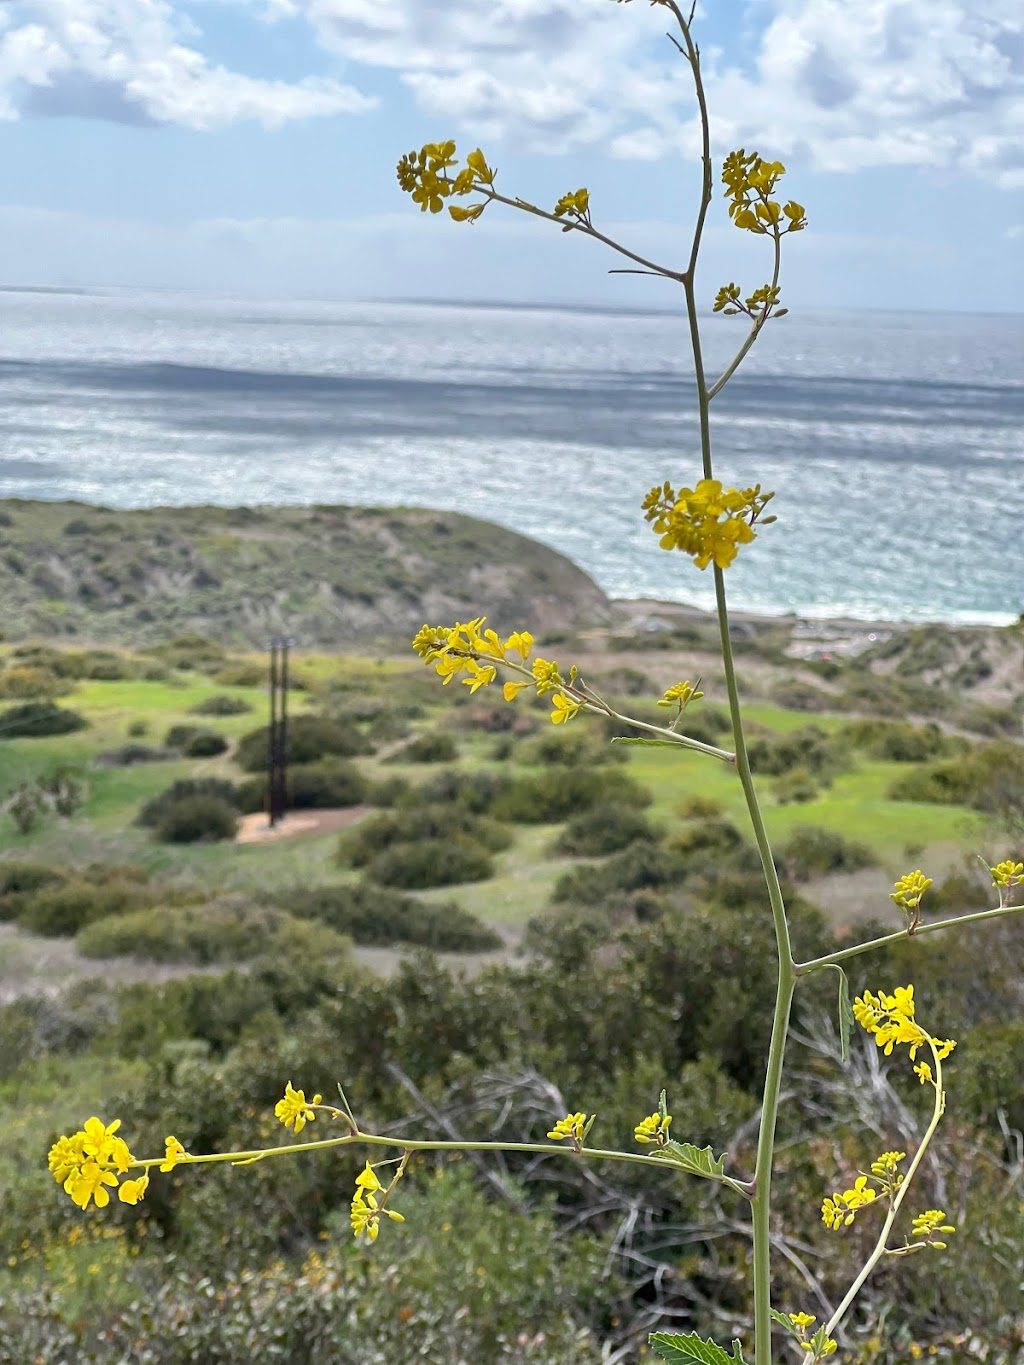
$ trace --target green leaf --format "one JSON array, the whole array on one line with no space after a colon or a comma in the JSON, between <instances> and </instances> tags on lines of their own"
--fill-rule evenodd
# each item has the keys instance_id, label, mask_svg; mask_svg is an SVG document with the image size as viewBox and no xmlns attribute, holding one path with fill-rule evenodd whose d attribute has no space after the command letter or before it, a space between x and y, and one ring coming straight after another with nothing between
<instances>
[{"instance_id":1,"label":"green leaf","mask_svg":"<svg viewBox=\"0 0 1024 1365\"><path fill-rule=\"evenodd\" d=\"M670 747L677 748L682 746L682 740L675 741L634 737L613 736L611 743L617 743L657 747Z\"/></svg>"},{"instance_id":2,"label":"green leaf","mask_svg":"<svg viewBox=\"0 0 1024 1365\"><path fill-rule=\"evenodd\" d=\"M843 968L837 964L833 964L840 977L838 1000L839 1024L842 1062L847 1062L849 1055L849 1044L851 1028L855 1021L850 1001L849 984L847 976Z\"/></svg>"},{"instance_id":3,"label":"green leaf","mask_svg":"<svg viewBox=\"0 0 1024 1365\"><path fill-rule=\"evenodd\" d=\"M693 1144L670 1140L658 1151L669 1161L695 1175L711 1179L718 1179L724 1177L725 1156L716 1158L711 1146L701 1149L696 1148Z\"/></svg>"},{"instance_id":4,"label":"green leaf","mask_svg":"<svg viewBox=\"0 0 1024 1365\"><path fill-rule=\"evenodd\" d=\"M741 1359L737 1356L730 1357L722 1347L710 1339L704 1340L696 1332L687 1335L668 1333L652 1333L649 1338L649 1344L667 1365L730 1365L730 1361Z\"/></svg>"},{"instance_id":5,"label":"green leaf","mask_svg":"<svg viewBox=\"0 0 1024 1365\"><path fill-rule=\"evenodd\" d=\"M795 1327L789 1316L773 1308L769 1308L769 1313L773 1322L782 1327L791 1335L795 1334Z\"/></svg>"}]
</instances>

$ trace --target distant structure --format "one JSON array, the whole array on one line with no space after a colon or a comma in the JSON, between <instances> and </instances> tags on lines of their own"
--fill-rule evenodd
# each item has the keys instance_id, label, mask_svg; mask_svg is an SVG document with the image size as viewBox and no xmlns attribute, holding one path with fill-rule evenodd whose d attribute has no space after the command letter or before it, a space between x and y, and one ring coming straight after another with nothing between
<instances>
[{"instance_id":1,"label":"distant structure","mask_svg":"<svg viewBox=\"0 0 1024 1365\"><path fill-rule=\"evenodd\" d=\"M270 718L268 735L267 788L266 803L269 826L273 829L283 818L287 809L287 774L289 650L296 643L291 637L279 636L271 639L269 646L270 656L269 671Z\"/></svg>"}]
</instances>

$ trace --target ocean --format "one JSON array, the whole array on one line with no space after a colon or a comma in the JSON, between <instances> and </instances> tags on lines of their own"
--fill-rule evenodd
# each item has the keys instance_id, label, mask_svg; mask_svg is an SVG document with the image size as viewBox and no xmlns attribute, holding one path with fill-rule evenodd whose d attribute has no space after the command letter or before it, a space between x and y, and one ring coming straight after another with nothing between
<instances>
[{"instance_id":1,"label":"ocean","mask_svg":"<svg viewBox=\"0 0 1024 1365\"><path fill-rule=\"evenodd\" d=\"M668 478L679 486L700 478L699 444L684 319L672 314L558 308L263 299L157 291L5 291L0 292L0 497L74 499L106 505L339 503L457 508L534 536L577 560L612 596L712 604L713 584L682 555L662 552L638 509L649 487ZM777 520L744 549L727 579L733 605L762 613L1004 623L1024 610L1024 317L864 312L798 312L770 324L740 371L712 405L716 471L727 483L774 488ZM705 362L716 375L743 337L742 318L705 321Z\"/></svg>"}]
</instances>

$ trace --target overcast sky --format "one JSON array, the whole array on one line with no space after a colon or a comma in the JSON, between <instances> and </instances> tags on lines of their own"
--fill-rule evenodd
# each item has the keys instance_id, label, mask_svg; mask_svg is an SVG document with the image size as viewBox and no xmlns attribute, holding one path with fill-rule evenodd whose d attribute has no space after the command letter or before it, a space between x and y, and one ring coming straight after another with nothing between
<instances>
[{"instance_id":1,"label":"overcast sky","mask_svg":"<svg viewBox=\"0 0 1024 1365\"><path fill-rule=\"evenodd\" d=\"M695 186L693 102L685 65L663 36L670 16L662 7L597 0L0 0L0 281L28 285L145 285L344 297L443 297L675 305L667 284L605 275L612 261L589 244L495 206L472 226L421 215L397 187L393 168L402 151L452 135L465 152L480 144L499 173L498 188L549 206L565 191L589 185L595 224L666 264L680 264ZM787 163L785 191L807 207L810 230L789 240L783 291L794 304L1024 312L1024 9L1022 0L706 0L695 29L703 55L717 156L740 144ZM720 198L710 224L705 280L708 296L729 279L754 287L767 273L746 235L729 227Z\"/></svg>"}]
</instances>

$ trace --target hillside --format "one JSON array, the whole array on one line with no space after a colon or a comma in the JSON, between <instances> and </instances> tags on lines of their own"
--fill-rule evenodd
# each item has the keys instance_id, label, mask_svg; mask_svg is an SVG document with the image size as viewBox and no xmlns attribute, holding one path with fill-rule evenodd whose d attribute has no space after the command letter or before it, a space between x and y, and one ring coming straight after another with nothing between
<instances>
[{"instance_id":1,"label":"hillside","mask_svg":"<svg viewBox=\"0 0 1024 1365\"><path fill-rule=\"evenodd\" d=\"M306 648L338 648L411 633L424 623L467 618L485 609L504 628L527 622L547 630L605 623L611 606L597 585L566 557L515 532L459 514L427 510L333 506L253 508L194 507L114 510L70 502L0 500L0 626L6 639L75 637L130 647L183 631L199 631L234 647L259 646L274 632L287 630Z\"/></svg>"}]
</instances>

